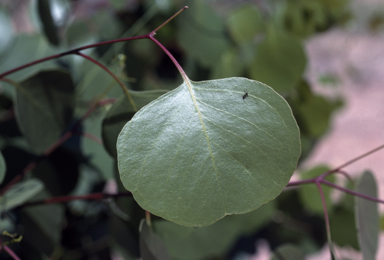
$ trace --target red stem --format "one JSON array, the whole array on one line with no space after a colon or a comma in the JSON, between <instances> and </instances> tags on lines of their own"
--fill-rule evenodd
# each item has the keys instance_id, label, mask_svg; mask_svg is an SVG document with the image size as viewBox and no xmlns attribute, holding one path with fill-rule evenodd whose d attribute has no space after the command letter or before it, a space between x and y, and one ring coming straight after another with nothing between
<instances>
[{"instance_id":1,"label":"red stem","mask_svg":"<svg viewBox=\"0 0 384 260\"><path fill-rule=\"evenodd\" d=\"M107 198L113 198L131 196L133 195L129 192L128 192L113 194L98 192L100 193L95 193L83 195L73 196L63 196L46 199L32 202L28 203L26 203L16 208L22 208L26 207L39 205L44 204L44 205L49 204L68 202L76 200L99 200Z\"/></svg>"}]
</instances>

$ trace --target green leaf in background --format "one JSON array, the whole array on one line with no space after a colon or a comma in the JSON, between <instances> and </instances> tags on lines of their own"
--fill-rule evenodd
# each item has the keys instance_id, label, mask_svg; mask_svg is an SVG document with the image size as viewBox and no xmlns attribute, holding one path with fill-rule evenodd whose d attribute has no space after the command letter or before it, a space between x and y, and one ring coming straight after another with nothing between
<instances>
[{"instance_id":1,"label":"green leaf in background","mask_svg":"<svg viewBox=\"0 0 384 260\"><path fill-rule=\"evenodd\" d=\"M318 214L323 216L324 212L319 191L315 184L308 184L304 185L301 185L299 189L300 198L303 204L306 208L314 213ZM301 173L301 179L308 179L316 177L329 170L329 167L325 166L318 166L310 170ZM332 212L332 207L333 203L331 199L331 193L333 189L327 186L322 186L324 194L328 212ZM327 181L334 182L335 180L334 175L330 175L325 178Z\"/></svg>"},{"instance_id":2,"label":"green leaf in background","mask_svg":"<svg viewBox=\"0 0 384 260\"><path fill-rule=\"evenodd\" d=\"M227 21L227 25L230 33L233 39L239 44L245 43L250 41L255 38L256 35L264 30L264 25L261 14L254 4L244 4L239 7L232 12L228 17Z\"/></svg>"},{"instance_id":3,"label":"green leaf in background","mask_svg":"<svg viewBox=\"0 0 384 260\"><path fill-rule=\"evenodd\" d=\"M6 163L3 156L1 152L0 153L0 185L3 181L6 173Z\"/></svg>"},{"instance_id":4,"label":"green leaf in background","mask_svg":"<svg viewBox=\"0 0 384 260\"><path fill-rule=\"evenodd\" d=\"M144 260L166 260L171 259L163 242L157 234L155 234L147 224L145 220L143 219L140 224L140 245L141 259Z\"/></svg>"},{"instance_id":5,"label":"green leaf in background","mask_svg":"<svg viewBox=\"0 0 384 260\"><path fill-rule=\"evenodd\" d=\"M20 216L20 220L21 224L24 228L23 243L27 243L37 249L41 252L44 252L47 256L51 255L59 243L61 238L61 232L65 223L64 222L64 215L65 209L64 205L58 204L43 205L43 204L30 207L22 208ZM33 197L32 201L37 201L49 198L52 196L45 189Z\"/></svg>"},{"instance_id":6,"label":"green leaf in background","mask_svg":"<svg viewBox=\"0 0 384 260\"><path fill-rule=\"evenodd\" d=\"M113 167L115 163L112 157L108 154L103 145L103 144L89 138L81 138L81 145L83 154L89 158L89 163L97 168L101 173L104 179L108 180L113 178L114 167ZM105 117L106 112L104 107L98 110L93 116L88 118L84 121L83 126L83 132L89 134L101 140L102 128L102 122Z\"/></svg>"},{"instance_id":7,"label":"green leaf in background","mask_svg":"<svg viewBox=\"0 0 384 260\"><path fill-rule=\"evenodd\" d=\"M378 247L379 229L380 231L379 218L378 207L377 202L370 201L356 196L356 221L358 233L358 239L359 243L364 259L365 260L374 260ZM375 178L373 174L369 171L365 171L362 176L356 187L356 192L376 198L377 198L377 186Z\"/></svg>"},{"instance_id":8,"label":"green leaf in background","mask_svg":"<svg viewBox=\"0 0 384 260\"><path fill-rule=\"evenodd\" d=\"M50 0L38 0L37 5L38 5L38 9L39 17L43 27L44 32L49 41L54 45L57 46L59 45L59 39L57 31L57 28L53 20L51 11Z\"/></svg>"},{"instance_id":9,"label":"green leaf in background","mask_svg":"<svg viewBox=\"0 0 384 260\"><path fill-rule=\"evenodd\" d=\"M227 215L249 212L274 199L287 184L296 167L300 152L299 130L286 101L268 86L262 83L244 78L227 78L227 79L196 82L186 81L176 89L167 93L140 110L124 127L118 138L117 145L119 173L125 188L133 193L135 199L140 206L151 213L185 226L207 226ZM248 92L248 97L243 100L244 92Z\"/></svg>"},{"instance_id":10,"label":"green leaf in background","mask_svg":"<svg viewBox=\"0 0 384 260\"><path fill-rule=\"evenodd\" d=\"M213 79L225 78L230 77L242 76L244 69L244 63L239 56L235 48L232 49L229 49L223 53L223 54L220 59L220 60L216 66L212 68L212 72L211 77Z\"/></svg>"},{"instance_id":11,"label":"green leaf in background","mask_svg":"<svg viewBox=\"0 0 384 260\"><path fill-rule=\"evenodd\" d=\"M250 74L253 79L263 82L267 84L280 93L285 93L289 91L297 85L302 77L306 64L306 56L301 42L293 36L272 26L270 26L267 31L267 36L262 42L257 45L255 56L249 69Z\"/></svg>"},{"instance_id":12,"label":"green leaf in background","mask_svg":"<svg viewBox=\"0 0 384 260\"><path fill-rule=\"evenodd\" d=\"M56 53L57 51L49 45L49 44L43 35L19 35L15 40L9 50L1 56L0 61L0 71L1 73L14 68L18 66L24 65L25 63L33 61ZM7 76L7 78L18 81L25 78L29 77L34 74L43 69L52 69L58 67L57 60L50 60L24 69Z\"/></svg>"},{"instance_id":13,"label":"green leaf in background","mask_svg":"<svg viewBox=\"0 0 384 260\"><path fill-rule=\"evenodd\" d=\"M324 97L314 94L307 82L303 81L297 87L297 96L291 96L288 100L297 119L299 125L302 132L312 137L319 137L324 134L325 134L329 127L332 113L343 105L340 99L333 101L328 100Z\"/></svg>"},{"instance_id":14,"label":"green leaf in background","mask_svg":"<svg viewBox=\"0 0 384 260\"><path fill-rule=\"evenodd\" d=\"M57 140L72 120L72 116L74 107L74 101L75 97L74 92L75 87L69 73L59 70L46 70L38 73L20 83L20 88L17 89L15 99L17 120L21 131L28 141L33 151L39 154L44 152L48 148Z\"/></svg>"},{"instance_id":15,"label":"green leaf in background","mask_svg":"<svg viewBox=\"0 0 384 260\"><path fill-rule=\"evenodd\" d=\"M42 182L37 179L29 179L29 180L21 182L15 185L3 195L0 199L0 212L3 212L9 210L22 204L29 200L41 191L43 190L44 186Z\"/></svg>"},{"instance_id":16,"label":"green leaf in background","mask_svg":"<svg viewBox=\"0 0 384 260\"><path fill-rule=\"evenodd\" d=\"M274 253L270 259L273 260L304 260L305 258L305 256L303 252L296 246L289 244L285 244L283 245L278 247L274 252Z\"/></svg>"},{"instance_id":17,"label":"green leaf in background","mask_svg":"<svg viewBox=\"0 0 384 260\"><path fill-rule=\"evenodd\" d=\"M14 37L14 34L11 21L8 14L6 13L4 9L0 7L0 34L2 37L0 43L0 57L2 57L4 51L9 47L10 47L12 41Z\"/></svg>"},{"instance_id":18,"label":"green leaf in background","mask_svg":"<svg viewBox=\"0 0 384 260\"><path fill-rule=\"evenodd\" d=\"M357 236L357 232L355 222L355 212L352 210L350 210L346 207L334 207L332 212L329 216L330 223L330 227L332 242L337 244L338 246L343 247L347 246L352 247L357 250L359 250L359 246Z\"/></svg>"},{"instance_id":19,"label":"green leaf in background","mask_svg":"<svg viewBox=\"0 0 384 260\"><path fill-rule=\"evenodd\" d=\"M116 102L108 111L105 116L102 123L102 133L103 143L105 148L111 156L117 158L116 144L118 136L121 130L124 126L133 116L136 112L128 100L126 95L122 95ZM156 90L154 91L142 91L138 92L134 91L130 91L130 94L138 110L160 96L169 91L165 90Z\"/></svg>"},{"instance_id":20,"label":"green leaf in background","mask_svg":"<svg viewBox=\"0 0 384 260\"><path fill-rule=\"evenodd\" d=\"M221 56L226 49L230 46L225 37L225 27L223 21L216 12L209 8L204 0L188 1L189 10L178 17L178 42L183 48L185 52L195 59L199 61L202 65L207 67L216 66Z\"/></svg>"},{"instance_id":21,"label":"green leaf in background","mask_svg":"<svg viewBox=\"0 0 384 260\"><path fill-rule=\"evenodd\" d=\"M166 245L169 252L173 259L186 259L190 260L209 259L222 256L223 254L227 253L233 243L242 235L249 235L255 232L270 221L276 209L276 204L272 201L249 213L228 216L207 227L192 228L179 225L172 222L162 220L153 222L154 230L163 240Z\"/></svg>"}]
</instances>

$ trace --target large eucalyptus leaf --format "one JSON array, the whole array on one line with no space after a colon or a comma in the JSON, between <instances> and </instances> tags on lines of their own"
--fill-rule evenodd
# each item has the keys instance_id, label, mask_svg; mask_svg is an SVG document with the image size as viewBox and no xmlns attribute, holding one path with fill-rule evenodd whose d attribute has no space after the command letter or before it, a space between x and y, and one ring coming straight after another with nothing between
<instances>
[{"instance_id":1,"label":"large eucalyptus leaf","mask_svg":"<svg viewBox=\"0 0 384 260\"><path fill-rule=\"evenodd\" d=\"M287 184L296 166L300 153L299 130L286 101L272 89L263 83L243 78L227 78L227 79L196 82L186 80L181 86L159 98L140 110L124 127L119 136L117 144L119 173L125 188L133 193L135 200L145 209L156 215L185 226L205 226L213 223L226 215L249 212L275 198Z\"/></svg>"},{"instance_id":2,"label":"large eucalyptus leaf","mask_svg":"<svg viewBox=\"0 0 384 260\"><path fill-rule=\"evenodd\" d=\"M129 101L126 95L122 95L112 107L108 111L102 123L102 134L103 142L104 146L110 155L117 158L116 146L117 138L121 130L127 122L132 118L136 111L132 105ZM146 105L150 102L167 92L167 90L156 90L154 91L142 91L138 92L134 91L130 91L130 95L135 103L136 108L141 108Z\"/></svg>"},{"instance_id":3,"label":"large eucalyptus leaf","mask_svg":"<svg viewBox=\"0 0 384 260\"><path fill-rule=\"evenodd\" d=\"M18 123L21 130L35 153L42 153L54 143L68 126L72 119L74 104L74 85L70 75L66 72L58 70L49 70L40 72L20 83L20 87L17 89L15 97Z\"/></svg>"},{"instance_id":4,"label":"large eucalyptus leaf","mask_svg":"<svg viewBox=\"0 0 384 260\"><path fill-rule=\"evenodd\" d=\"M370 201L356 196L356 205L355 210L356 222L358 233L358 238L359 244L365 260L376 259L375 256L378 248L379 228L379 219L378 206L376 202ZM377 196L377 185L374 176L370 171L364 172L362 177L357 185L356 190L357 192L376 198Z\"/></svg>"}]
</instances>

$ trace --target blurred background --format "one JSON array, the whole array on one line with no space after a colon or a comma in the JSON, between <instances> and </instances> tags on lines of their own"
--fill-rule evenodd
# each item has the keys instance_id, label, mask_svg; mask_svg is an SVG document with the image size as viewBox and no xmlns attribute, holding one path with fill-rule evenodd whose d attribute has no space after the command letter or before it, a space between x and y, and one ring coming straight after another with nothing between
<instances>
[{"instance_id":1,"label":"blurred background","mask_svg":"<svg viewBox=\"0 0 384 260\"><path fill-rule=\"evenodd\" d=\"M190 7L157 32L156 37L177 59L191 80L197 81L230 77L246 77L268 84L288 101L300 127L303 154L293 180L335 167L384 143L384 2L380 0L248 0L229 1L207 0L203 1L165 0L142 1L134 0L56 0L48 1L0 0L0 73L30 61L92 43L145 34L153 30L186 4ZM325 245L325 229L321 213L302 198L304 191L286 191L277 200L272 221L250 231L237 233L221 250L210 250L187 259L269 259L270 252L284 242L296 243L313 259L330 259ZM43 251L54 259L133 259L138 256L138 249L124 248L122 239L130 239L137 244L138 231L132 231L132 237L120 236L115 227L112 235L106 231L112 213L109 207L87 203L75 207L89 207L91 211L66 210L66 233L57 236L51 247L42 249L31 243L26 242L29 251ZM181 84L182 79L172 62L159 47L149 40L137 40L89 49L84 52L105 65L135 91L170 90ZM69 71L76 87L75 114L78 118L87 110L90 101L98 97L113 81L109 75L93 64L79 57L68 56L14 73L9 78L16 81L22 81L40 70L50 68L63 68ZM108 148L87 140L78 140L72 143L71 157L79 174L92 171L94 184L89 190L101 190L115 192L120 189L113 156ZM18 158L26 163L34 156L21 138L12 113L14 89L11 85L0 83L0 147L7 163L7 176L16 175L20 168L12 165L22 164ZM348 173L357 178L368 168L373 172L378 182L380 198L384 198L384 159L384 151L380 151L345 168ZM335 240L340 256L351 259L362 259L355 240L349 240L347 231L351 226L334 227ZM102 122L108 110L99 111L82 126L88 132L102 139ZM342 223L353 217L353 212L339 204L341 195L331 193L335 201L334 210L346 218L331 217L331 223ZM89 234L92 229L101 237L113 237L117 242L111 247L110 241L98 240L107 252L103 255L85 234ZM285 220L290 219L301 223L297 230L279 231L281 226L291 225ZM107 98L118 98L123 94L116 83L107 93ZM382 235L377 259L384 258L384 240ZM176 250L171 249L174 259L184 259ZM79 231L81 221L86 222L87 230ZM346 183L344 178L336 178L336 183ZM166 232L162 234L159 227L159 235L164 239ZM138 228L135 222L128 229ZM137 209L139 220L143 212ZM73 237L83 238L75 242ZM122 225L114 220L113 225ZM58 161L64 155L57 155Z\"/></svg>"}]
</instances>

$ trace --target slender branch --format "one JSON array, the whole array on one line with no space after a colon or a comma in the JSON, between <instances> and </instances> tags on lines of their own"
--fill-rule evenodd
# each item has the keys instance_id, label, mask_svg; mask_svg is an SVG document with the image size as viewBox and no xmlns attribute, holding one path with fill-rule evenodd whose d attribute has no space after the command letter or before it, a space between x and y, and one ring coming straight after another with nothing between
<instances>
[{"instance_id":1,"label":"slender branch","mask_svg":"<svg viewBox=\"0 0 384 260\"><path fill-rule=\"evenodd\" d=\"M63 196L46 199L32 202L26 203L17 207L17 209L31 206L52 204L68 202L76 200L99 200L107 198L113 198L131 196L133 195L129 192L128 192L113 194L98 192L100 193L95 193L83 195L73 196Z\"/></svg>"},{"instance_id":2,"label":"slender branch","mask_svg":"<svg viewBox=\"0 0 384 260\"><path fill-rule=\"evenodd\" d=\"M328 212L325 198L323 190L320 183L317 181L316 180L316 185L319 191L321 198L324 214L325 221L326 227L327 237L329 248L330 246L331 259L333 259L334 251L334 250L331 237L330 225Z\"/></svg>"},{"instance_id":3,"label":"slender branch","mask_svg":"<svg viewBox=\"0 0 384 260\"><path fill-rule=\"evenodd\" d=\"M154 35L150 34L148 36L149 40L150 39L160 47L168 56L172 61L179 71L184 80L184 81L188 82L189 80L186 74L180 65L171 53L156 39L155 40Z\"/></svg>"},{"instance_id":4,"label":"slender branch","mask_svg":"<svg viewBox=\"0 0 384 260\"><path fill-rule=\"evenodd\" d=\"M317 182L316 181L315 177L310 179L298 181L290 182L287 184L287 188L289 186L294 186L306 184L313 183Z\"/></svg>"},{"instance_id":5,"label":"slender branch","mask_svg":"<svg viewBox=\"0 0 384 260\"><path fill-rule=\"evenodd\" d=\"M123 91L126 95L134 110L135 111L137 111L137 108L127 88L126 87L118 77L114 74L107 68L102 64L96 60L87 55L84 54L80 52L77 52L76 54L86 59L99 66L100 67L114 78L118 83L121 87Z\"/></svg>"},{"instance_id":6,"label":"slender branch","mask_svg":"<svg viewBox=\"0 0 384 260\"><path fill-rule=\"evenodd\" d=\"M5 251L15 260L22 260L16 255L17 254L12 251L14 250L12 250L6 245L3 246ZM1 251L1 246L0 249Z\"/></svg>"},{"instance_id":7,"label":"slender branch","mask_svg":"<svg viewBox=\"0 0 384 260\"><path fill-rule=\"evenodd\" d=\"M362 194L346 188L344 188L326 180L322 180L321 183L347 193L372 201L380 203L384 203L384 200L377 199L377 198Z\"/></svg>"},{"instance_id":8,"label":"slender branch","mask_svg":"<svg viewBox=\"0 0 384 260\"><path fill-rule=\"evenodd\" d=\"M165 25L172 20L183 11L189 7L187 6L185 6L176 13L168 19L162 24L156 28L156 29L151 32L154 36L155 35L157 31Z\"/></svg>"},{"instance_id":9,"label":"slender branch","mask_svg":"<svg viewBox=\"0 0 384 260\"><path fill-rule=\"evenodd\" d=\"M370 155L384 148L384 144L380 146L379 146L376 148L372 149L372 150L357 157L337 167L333 170L331 171L339 171L340 169L345 167L353 163Z\"/></svg>"},{"instance_id":10,"label":"slender branch","mask_svg":"<svg viewBox=\"0 0 384 260\"><path fill-rule=\"evenodd\" d=\"M139 35L141 36L130 37L101 42L93 44L87 45L61 53L53 55L40 59L30 62L7 71L0 74L0 80L3 80L4 77L11 74L15 72L34 65L50 60L62 57L68 55L73 54L77 54L81 51L87 49L119 42L125 42L125 41L141 39L148 38L147 35Z\"/></svg>"}]
</instances>

